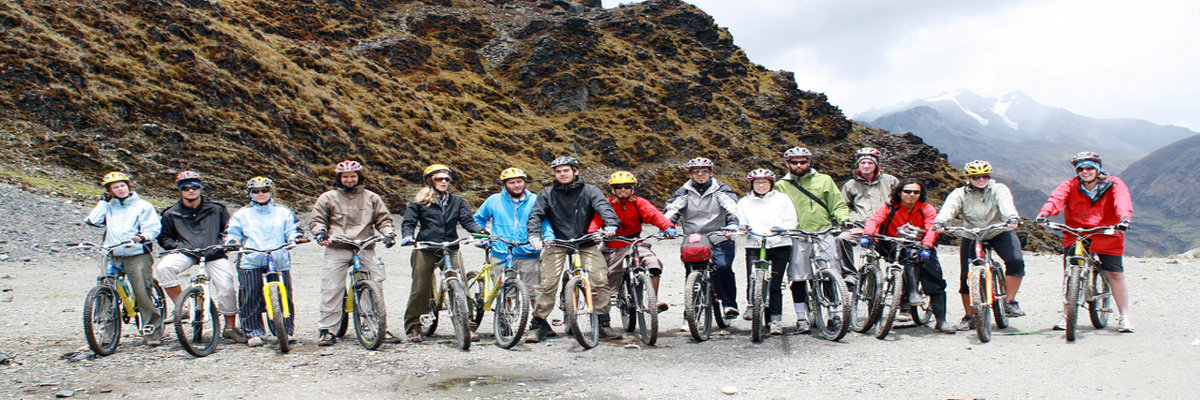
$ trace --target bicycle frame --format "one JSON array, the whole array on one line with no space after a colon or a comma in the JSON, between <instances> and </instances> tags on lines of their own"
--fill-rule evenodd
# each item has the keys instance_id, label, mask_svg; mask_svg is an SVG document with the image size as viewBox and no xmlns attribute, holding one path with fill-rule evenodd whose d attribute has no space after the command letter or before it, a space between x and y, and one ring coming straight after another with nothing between
<instances>
[{"instance_id":1,"label":"bicycle frame","mask_svg":"<svg viewBox=\"0 0 1200 400\"><path fill-rule=\"evenodd\" d=\"M329 238L333 242L350 245L352 249L352 256L350 266L347 273L348 277L345 290L344 312L349 313L353 312L355 307L354 303L353 288L355 283L361 280L369 279L371 272L363 268L360 257L360 253L368 246L383 239L383 236L377 235L360 241L355 241L345 238L337 237Z\"/></svg>"},{"instance_id":2,"label":"bicycle frame","mask_svg":"<svg viewBox=\"0 0 1200 400\"><path fill-rule=\"evenodd\" d=\"M947 232L952 232L964 239L972 240L974 244L973 247L974 256L969 262L972 271L982 267L985 280L984 290L988 295L984 297L984 304L990 307L995 301L999 300L995 295L998 291L993 287L994 277L991 268L992 259L991 255L992 249L990 245L985 243L983 237L994 231L1007 231L1007 223L999 223L981 228L949 227L945 228ZM972 276L975 272L970 272Z\"/></svg>"},{"instance_id":3,"label":"bicycle frame","mask_svg":"<svg viewBox=\"0 0 1200 400\"><path fill-rule=\"evenodd\" d=\"M557 246L566 249L568 253L567 262L570 268L563 268L561 275L562 290L560 290L560 307L565 311L566 306L563 294L566 290L565 283L572 278L578 278L584 283L584 287L587 293L593 293L593 291L588 272L582 265L582 258L579 253L579 245L587 241L594 241L603 234L597 232L576 239L568 240L562 240L556 239L548 242L553 246ZM594 312L594 295L586 297L587 312Z\"/></svg>"},{"instance_id":4,"label":"bicycle frame","mask_svg":"<svg viewBox=\"0 0 1200 400\"><path fill-rule=\"evenodd\" d=\"M264 283L262 288L263 298L268 300L264 302L268 320L273 318L277 311L282 312L282 315L285 319L291 317L291 312L288 300L290 295L286 286L283 282L281 272L276 270L276 263L272 253L278 250L285 249L291 249L297 245L294 243L285 243L275 248L267 249L243 248L238 254L255 253L264 253L267 258L267 264L266 271L263 275ZM274 310L270 300L270 289L275 286L282 297L281 306L282 310ZM353 256L354 263L359 264L357 250Z\"/></svg>"},{"instance_id":5,"label":"bicycle frame","mask_svg":"<svg viewBox=\"0 0 1200 400\"><path fill-rule=\"evenodd\" d=\"M491 245L485 247L485 263L477 274L475 278L467 282L468 286L476 282L484 286L483 311L492 311L495 297L499 290L500 284L503 279L514 278L520 279L520 272L515 268L513 268L513 255L514 247L523 245L528 243L528 241L517 243L495 236L485 236L476 234L476 237L485 237L490 241L500 241L508 245L505 258L499 262L494 263L490 263L486 261L490 254ZM502 266L502 276L495 279L490 278L492 269L499 266Z\"/></svg>"},{"instance_id":6,"label":"bicycle frame","mask_svg":"<svg viewBox=\"0 0 1200 400\"><path fill-rule=\"evenodd\" d=\"M1089 228L1074 228L1058 223L1050 222L1045 226L1050 229L1060 229L1064 234L1069 233L1075 235L1076 239L1070 255L1064 255L1065 268L1064 273L1064 305L1079 307L1081 299L1066 299L1067 285L1070 276L1077 275L1084 283L1083 287L1084 291L1082 301L1087 302L1094 301L1097 296L1094 284L1089 278L1098 263L1094 254L1088 250L1086 242L1091 236L1099 234L1111 235L1116 233L1115 226L1105 226Z\"/></svg>"},{"instance_id":7,"label":"bicycle frame","mask_svg":"<svg viewBox=\"0 0 1200 400\"><path fill-rule=\"evenodd\" d=\"M104 246L86 242L67 245L71 248L85 248L97 250L101 255L99 266L101 273L97 278L98 284L114 288L122 305L126 321L137 318L136 298L130 291L128 282L123 269L112 261L112 253L115 249L135 244L130 240L110 246ZM143 327L139 325L139 332L144 331Z\"/></svg>"}]
</instances>

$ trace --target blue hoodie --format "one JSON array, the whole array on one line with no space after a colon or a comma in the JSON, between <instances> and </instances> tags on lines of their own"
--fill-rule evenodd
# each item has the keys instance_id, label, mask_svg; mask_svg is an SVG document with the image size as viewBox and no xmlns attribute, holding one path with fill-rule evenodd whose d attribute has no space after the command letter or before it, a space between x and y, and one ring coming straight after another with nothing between
<instances>
[{"instance_id":1,"label":"blue hoodie","mask_svg":"<svg viewBox=\"0 0 1200 400\"><path fill-rule=\"evenodd\" d=\"M154 206L147 201L141 199L137 192L131 192L129 196L124 199L113 199L106 201L100 201L85 220L88 225L99 227L105 227L105 232L103 246L110 246L130 240L134 236L140 234L145 240L143 245L124 246L114 250L112 254L116 256L135 256L148 252L148 243L153 243L161 231L161 220Z\"/></svg>"},{"instance_id":2,"label":"blue hoodie","mask_svg":"<svg viewBox=\"0 0 1200 400\"><path fill-rule=\"evenodd\" d=\"M273 200L265 204L251 203L237 211L229 221L225 241L236 241L247 247L261 249L271 249L301 237L296 220L296 216L290 208L278 205ZM265 268L267 261L266 255L261 253L243 254L239 267L245 269ZM287 249L281 249L272 253L278 271L290 270L290 257Z\"/></svg>"},{"instance_id":3,"label":"blue hoodie","mask_svg":"<svg viewBox=\"0 0 1200 400\"><path fill-rule=\"evenodd\" d=\"M481 226L487 226L487 221L492 220L490 231L493 235L515 242L523 242L528 240L527 222L534 205L537 199L537 195L527 190L523 199L519 201L513 199L506 189L499 193L491 195L479 208L474 215L475 221ZM540 255L540 251L534 250L531 245L525 244L514 249L513 258L518 259L537 259ZM501 242L494 242L490 255L495 258L502 259L506 258L508 245ZM554 239L553 231L547 219L542 225L544 239Z\"/></svg>"}]
</instances>

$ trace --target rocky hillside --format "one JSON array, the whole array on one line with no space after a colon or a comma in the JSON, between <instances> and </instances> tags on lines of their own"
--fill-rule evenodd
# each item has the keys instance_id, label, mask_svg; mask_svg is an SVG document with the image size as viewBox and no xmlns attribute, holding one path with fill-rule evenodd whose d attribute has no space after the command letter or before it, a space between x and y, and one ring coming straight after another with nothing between
<instances>
[{"instance_id":1,"label":"rocky hillside","mask_svg":"<svg viewBox=\"0 0 1200 400\"><path fill-rule=\"evenodd\" d=\"M1130 188L1134 202L1135 230L1131 232L1130 239L1134 244L1135 254L1150 254L1165 255L1181 253L1200 246L1200 199L1195 194L1194 188L1200 186L1200 180L1195 172L1200 170L1200 134L1168 145L1133 163L1120 176Z\"/></svg>"}]
</instances>

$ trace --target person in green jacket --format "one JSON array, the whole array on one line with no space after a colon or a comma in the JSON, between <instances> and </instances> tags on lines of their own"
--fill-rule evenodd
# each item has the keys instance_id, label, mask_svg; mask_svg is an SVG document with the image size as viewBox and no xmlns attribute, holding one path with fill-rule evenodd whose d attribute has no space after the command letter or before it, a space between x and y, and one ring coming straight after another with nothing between
<instances>
[{"instance_id":1,"label":"person in green jacket","mask_svg":"<svg viewBox=\"0 0 1200 400\"><path fill-rule=\"evenodd\" d=\"M797 229L812 232L824 230L836 225L844 226L849 223L849 209L841 192L832 178L812 168L813 158L812 154L808 149L801 147L792 147L782 154L789 172L781 179L774 184L774 189L788 196L795 208L798 222ZM807 316L806 291L803 282L813 278L812 264L808 261L815 250L832 265L841 265L836 246L836 233L830 233L822 236L814 249L814 244L797 240L793 242L793 253L788 272L791 282L792 295L798 319L797 330L802 333L808 330Z\"/></svg>"}]
</instances>

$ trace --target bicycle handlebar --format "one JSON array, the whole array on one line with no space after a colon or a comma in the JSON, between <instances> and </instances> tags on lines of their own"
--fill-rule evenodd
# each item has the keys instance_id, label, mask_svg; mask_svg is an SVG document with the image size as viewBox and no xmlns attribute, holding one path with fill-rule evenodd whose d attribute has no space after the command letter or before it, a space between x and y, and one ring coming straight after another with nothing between
<instances>
[{"instance_id":1,"label":"bicycle handlebar","mask_svg":"<svg viewBox=\"0 0 1200 400\"><path fill-rule=\"evenodd\" d=\"M912 240L904 238L883 235L877 234L873 234L875 235L870 235L873 239L881 241L886 241L895 243L899 244L916 245L922 245L923 247L923 242L916 240Z\"/></svg>"},{"instance_id":2,"label":"bicycle handlebar","mask_svg":"<svg viewBox=\"0 0 1200 400\"><path fill-rule=\"evenodd\" d=\"M605 238L604 242L616 242L625 243L632 246L646 241L650 239L663 240L667 239L665 232L660 231L651 236L642 237L616 236Z\"/></svg>"},{"instance_id":3,"label":"bicycle handlebar","mask_svg":"<svg viewBox=\"0 0 1200 400\"><path fill-rule=\"evenodd\" d=\"M469 244L474 241L479 240L474 238L460 238L450 242L434 242L422 241L413 243L416 249L421 250L428 250L432 249L439 250L444 250L455 246Z\"/></svg>"},{"instance_id":4,"label":"bicycle handlebar","mask_svg":"<svg viewBox=\"0 0 1200 400\"><path fill-rule=\"evenodd\" d=\"M239 246L220 244L200 248L192 249L178 248L162 252L159 256L163 256L171 254L182 254L189 255L194 257L201 258L200 253L220 249L230 250L237 249Z\"/></svg>"},{"instance_id":5,"label":"bicycle handlebar","mask_svg":"<svg viewBox=\"0 0 1200 400\"><path fill-rule=\"evenodd\" d=\"M69 243L64 245L69 248L92 249L97 249L101 252L109 252L117 248L135 244L138 244L130 240L126 241L109 246L103 246L99 244L89 242Z\"/></svg>"},{"instance_id":6,"label":"bicycle handlebar","mask_svg":"<svg viewBox=\"0 0 1200 400\"><path fill-rule=\"evenodd\" d=\"M548 240L547 243L552 246L557 246L578 249L579 246L590 241L595 242L596 240L605 236L603 232L594 232L574 239L556 239Z\"/></svg>"},{"instance_id":7,"label":"bicycle handlebar","mask_svg":"<svg viewBox=\"0 0 1200 400\"><path fill-rule=\"evenodd\" d=\"M366 239L360 240L351 240L351 239L339 236L329 237L330 242L345 244L353 246L360 250L383 239L384 237L380 235L375 235Z\"/></svg>"},{"instance_id":8,"label":"bicycle handlebar","mask_svg":"<svg viewBox=\"0 0 1200 400\"><path fill-rule=\"evenodd\" d=\"M472 234L473 237L479 239L486 239L489 241L496 241L504 243L514 247L529 244L529 239L521 242L514 242L501 237L496 236L492 235L487 235L475 233L476 234Z\"/></svg>"},{"instance_id":9,"label":"bicycle handlebar","mask_svg":"<svg viewBox=\"0 0 1200 400\"><path fill-rule=\"evenodd\" d=\"M301 243L293 242L287 242L275 248L271 249L259 249L248 247L240 247L238 251L234 252L237 254L260 253L271 253L278 250L283 249L291 249L298 246Z\"/></svg>"},{"instance_id":10,"label":"bicycle handlebar","mask_svg":"<svg viewBox=\"0 0 1200 400\"><path fill-rule=\"evenodd\" d=\"M1045 227L1047 230L1056 229L1071 233L1080 237L1091 236L1097 234L1114 235L1117 231L1116 226L1101 226L1089 228L1075 228L1056 222L1047 222Z\"/></svg>"},{"instance_id":11,"label":"bicycle handlebar","mask_svg":"<svg viewBox=\"0 0 1200 400\"><path fill-rule=\"evenodd\" d=\"M956 227L945 227L945 230L950 233L953 233L957 236L973 240L979 239L991 230L1007 231L1012 230L1007 228L1008 223L999 223L980 228L969 228L954 226Z\"/></svg>"},{"instance_id":12,"label":"bicycle handlebar","mask_svg":"<svg viewBox=\"0 0 1200 400\"><path fill-rule=\"evenodd\" d=\"M779 234L785 236L799 236L814 237L835 232L835 231L840 232L841 228L832 226L823 230L814 232L810 232L799 229L795 229L773 230Z\"/></svg>"}]
</instances>

